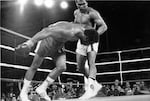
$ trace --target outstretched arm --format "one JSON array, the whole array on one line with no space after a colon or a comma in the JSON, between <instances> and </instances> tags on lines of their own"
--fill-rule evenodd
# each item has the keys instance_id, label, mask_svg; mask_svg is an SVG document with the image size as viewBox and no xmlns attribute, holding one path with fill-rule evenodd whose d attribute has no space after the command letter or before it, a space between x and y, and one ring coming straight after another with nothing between
<instances>
[{"instance_id":1,"label":"outstretched arm","mask_svg":"<svg viewBox=\"0 0 150 101\"><path fill-rule=\"evenodd\" d=\"M30 46L31 47L37 43L39 41L44 39L48 37L52 34L52 29L51 29L47 27L47 28L42 29L42 30L34 35L31 39L24 43Z\"/></svg>"},{"instance_id":2,"label":"outstretched arm","mask_svg":"<svg viewBox=\"0 0 150 101\"><path fill-rule=\"evenodd\" d=\"M16 54L21 55L19 56L27 57L29 53L30 52L32 47L39 41L48 37L51 35L53 30L49 28L46 28L42 30L36 34L30 39L22 44L18 45L15 49Z\"/></svg>"},{"instance_id":3,"label":"outstretched arm","mask_svg":"<svg viewBox=\"0 0 150 101\"><path fill-rule=\"evenodd\" d=\"M74 12L74 23L78 23L77 18L78 10L77 8Z\"/></svg>"}]
</instances>

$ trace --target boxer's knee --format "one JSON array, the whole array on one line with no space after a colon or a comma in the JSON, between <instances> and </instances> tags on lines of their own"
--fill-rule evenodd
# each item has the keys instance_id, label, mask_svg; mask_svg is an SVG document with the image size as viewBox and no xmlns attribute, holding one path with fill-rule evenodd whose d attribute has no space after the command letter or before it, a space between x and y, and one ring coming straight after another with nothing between
<instances>
[{"instance_id":1,"label":"boxer's knee","mask_svg":"<svg viewBox=\"0 0 150 101\"><path fill-rule=\"evenodd\" d=\"M36 54L31 65L30 69L33 70L37 70L40 66L42 63L44 58L39 56L39 55Z\"/></svg>"},{"instance_id":2,"label":"boxer's knee","mask_svg":"<svg viewBox=\"0 0 150 101\"><path fill-rule=\"evenodd\" d=\"M30 70L34 71L38 71L36 70L41 66L37 63L32 63L31 68L30 66Z\"/></svg>"},{"instance_id":3,"label":"boxer's knee","mask_svg":"<svg viewBox=\"0 0 150 101\"><path fill-rule=\"evenodd\" d=\"M66 71L66 65L61 65L57 67L56 67L58 71L62 72Z\"/></svg>"},{"instance_id":4,"label":"boxer's knee","mask_svg":"<svg viewBox=\"0 0 150 101\"><path fill-rule=\"evenodd\" d=\"M62 55L57 58L56 59L56 66L57 70L62 72L66 71L66 56L64 55Z\"/></svg>"}]
</instances>

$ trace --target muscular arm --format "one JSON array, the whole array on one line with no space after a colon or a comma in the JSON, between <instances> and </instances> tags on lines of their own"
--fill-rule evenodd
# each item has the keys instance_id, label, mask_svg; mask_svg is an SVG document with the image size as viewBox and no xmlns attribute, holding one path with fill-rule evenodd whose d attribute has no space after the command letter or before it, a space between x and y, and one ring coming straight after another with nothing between
<instances>
[{"instance_id":1,"label":"muscular arm","mask_svg":"<svg viewBox=\"0 0 150 101\"><path fill-rule=\"evenodd\" d=\"M44 29L34 35L31 39L32 42L37 43L39 41L44 39L48 37L52 34L49 28L44 28Z\"/></svg>"},{"instance_id":2,"label":"muscular arm","mask_svg":"<svg viewBox=\"0 0 150 101\"><path fill-rule=\"evenodd\" d=\"M77 23L77 21L76 17L77 13L78 10L75 10L74 13L74 23Z\"/></svg>"},{"instance_id":3,"label":"muscular arm","mask_svg":"<svg viewBox=\"0 0 150 101\"><path fill-rule=\"evenodd\" d=\"M94 18L94 21L98 27L97 33L98 31L99 35L102 35L107 29L107 25L106 24L100 15L97 11L92 11L91 13L90 11L90 16L93 20Z\"/></svg>"},{"instance_id":4,"label":"muscular arm","mask_svg":"<svg viewBox=\"0 0 150 101\"><path fill-rule=\"evenodd\" d=\"M76 35L77 38L83 41L86 41L86 35L85 37L84 32L79 31Z\"/></svg>"},{"instance_id":5,"label":"muscular arm","mask_svg":"<svg viewBox=\"0 0 150 101\"><path fill-rule=\"evenodd\" d=\"M37 42L46 38L52 35L54 30L51 28L48 27L41 30L41 31L37 33L30 39L23 44L27 44L29 47L33 47Z\"/></svg>"}]
</instances>

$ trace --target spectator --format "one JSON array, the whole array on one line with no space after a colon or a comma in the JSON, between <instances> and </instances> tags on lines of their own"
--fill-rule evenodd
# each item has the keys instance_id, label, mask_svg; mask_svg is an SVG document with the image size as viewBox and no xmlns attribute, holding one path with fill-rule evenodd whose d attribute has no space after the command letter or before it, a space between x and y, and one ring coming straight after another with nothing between
<instances>
[{"instance_id":1,"label":"spectator","mask_svg":"<svg viewBox=\"0 0 150 101\"><path fill-rule=\"evenodd\" d=\"M113 86L112 84L109 92L108 90L108 96L119 96L119 91L116 89L115 88L114 84Z\"/></svg>"},{"instance_id":2,"label":"spectator","mask_svg":"<svg viewBox=\"0 0 150 101\"><path fill-rule=\"evenodd\" d=\"M140 90L142 91L139 91L143 94L150 94L150 92L148 88L148 86L147 88L144 81L141 81L140 84Z\"/></svg>"},{"instance_id":3,"label":"spectator","mask_svg":"<svg viewBox=\"0 0 150 101\"><path fill-rule=\"evenodd\" d=\"M140 86L136 84L139 84L137 83L133 85L133 89L132 90L134 95L140 95L141 94L140 91Z\"/></svg>"},{"instance_id":4,"label":"spectator","mask_svg":"<svg viewBox=\"0 0 150 101\"><path fill-rule=\"evenodd\" d=\"M149 89L145 86L145 82L143 81L141 81L140 84L140 90L147 90Z\"/></svg>"},{"instance_id":5,"label":"spectator","mask_svg":"<svg viewBox=\"0 0 150 101\"><path fill-rule=\"evenodd\" d=\"M65 98L69 99L74 98L76 97L76 93L74 88L73 85L73 81L69 80L67 83L65 91Z\"/></svg>"},{"instance_id":6,"label":"spectator","mask_svg":"<svg viewBox=\"0 0 150 101\"><path fill-rule=\"evenodd\" d=\"M108 93L110 90L110 85L104 85L105 91L106 89L105 94L108 95Z\"/></svg>"},{"instance_id":7,"label":"spectator","mask_svg":"<svg viewBox=\"0 0 150 101\"><path fill-rule=\"evenodd\" d=\"M115 90L118 90L119 91L119 95L124 95L124 89L118 84L120 84L119 80L116 79L114 83Z\"/></svg>"},{"instance_id":8,"label":"spectator","mask_svg":"<svg viewBox=\"0 0 150 101\"><path fill-rule=\"evenodd\" d=\"M6 97L5 93L2 93L1 97L1 101L6 101Z\"/></svg>"},{"instance_id":9,"label":"spectator","mask_svg":"<svg viewBox=\"0 0 150 101\"><path fill-rule=\"evenodd\" d=\"M79 85L81 86L77 87L76 94L77 98L81 97L85 91L84 86L83 85Z\"/></svg>"},{"instance_id":10,"label":"spectator","mask_svg":"<svg viewBox=\"0 0 150 101\"><path fill-rule=\"evenodd\" d=\"M61 86L59 85L53 84L52 87L52 98L53 100L57 100L64 97Z\"/></svg>"},{"instance_id":11,"label":"spectator","mask_svg":"<svg viewBox=\"0 0 150 101\"><path fill-rule=\"evenodd\" d=\"M130 83L128 82L126 82L125 87L125 95L133 95L133 92L130 86Z\"/></svg>"}]
</instances>

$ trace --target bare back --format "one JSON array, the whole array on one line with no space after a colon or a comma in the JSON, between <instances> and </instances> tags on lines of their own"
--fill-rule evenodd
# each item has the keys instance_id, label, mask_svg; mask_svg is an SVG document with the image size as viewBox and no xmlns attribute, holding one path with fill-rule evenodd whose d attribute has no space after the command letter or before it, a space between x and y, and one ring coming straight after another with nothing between
<instances>
[{"instance_id":1,"label":"bare back","mask_svg":"<svg viewBox=\"0 0 150 101\"><path fill-rule=\"evenodd\" d=\"M49 28L49 31L53 32L52 33L50 36L54 38L54 39L58 41L65 42L70 40L71 42L71 40L74 41L74 39L77 40L76 34L80 33L81 32L82 33L83 32L83 28L82 25L76 24L69 22L64 21L60 21L60 22L55 23L51 25L47 28Z\"/></svg>"}]
</instances>

